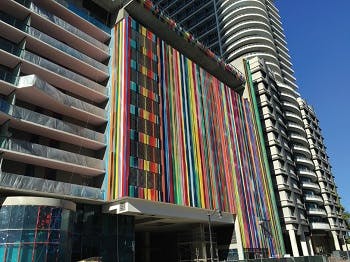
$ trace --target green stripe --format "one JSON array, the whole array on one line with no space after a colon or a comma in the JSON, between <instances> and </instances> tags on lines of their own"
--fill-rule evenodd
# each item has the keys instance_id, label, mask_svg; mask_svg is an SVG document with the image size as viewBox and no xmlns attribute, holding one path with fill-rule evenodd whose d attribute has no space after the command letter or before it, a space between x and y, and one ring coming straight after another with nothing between
<instances>
[{"instance_id":1,"label":"green stripe","mask_svg":"<svg viewBox=\"0 0 350 262\"><path fill-rule=\"evenodd\" d=\"M252 76L250 69L249 61L245 60L246 71L248 80L248 84L250 88L250 91L254 109L256 122L258 127L259 136L260 138L262 151L266 170L266 173L268 181L274 212L275 217L276 221L276 227L277 225L280 240L280 244L281 248L282 256L286 253L285 248L279 216L278 215L277 204L273 187L272 182L270 169L266 150L262 127L259 114L257 101L256 99Z\"/></svg>"}]
</instances>

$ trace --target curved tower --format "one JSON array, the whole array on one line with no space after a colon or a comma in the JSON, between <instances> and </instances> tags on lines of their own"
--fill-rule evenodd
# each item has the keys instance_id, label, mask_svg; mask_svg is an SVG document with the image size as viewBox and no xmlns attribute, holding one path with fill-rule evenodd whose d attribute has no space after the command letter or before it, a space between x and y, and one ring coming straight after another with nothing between
<instances>
[{"instance_id":1,"label":"curved tower","mask_svg":"<svg viewBox=\"0 0 350 262\"><path fill-rule=\"evenodd\" d=\"M323 204L315 204L316 198L320 200L320 188L318 184L311 153L297 99L301 96L297 91L296 81L283 30L278 11L272 0L242 0L234 1L222 0L217 2L220 32L222 41L223 56L232 63L243 58L250 59L258 57L264 60L262 68L265 74L272 73L273 77L268 81L259 81L256 76L256 89L260 102L260 110L265 127L267 146L270 150L270 161L277 185L281 211L285 225L285 229L289 236L292 251L294 256L300 255L295 242L300 242L303 256L313 253L311 241L309 237L310 233L308 219L315 220L322 219L326 214ZM307 192L307 196L303 197L303 192Z\"/></svg>"}]
</instances>

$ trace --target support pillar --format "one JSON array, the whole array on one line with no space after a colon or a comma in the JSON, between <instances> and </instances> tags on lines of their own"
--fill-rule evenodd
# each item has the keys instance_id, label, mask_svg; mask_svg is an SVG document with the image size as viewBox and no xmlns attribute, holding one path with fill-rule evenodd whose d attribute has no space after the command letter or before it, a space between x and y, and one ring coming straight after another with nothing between
<instances>
[{"instance_id":1,"label":"support pillar","mask_svg":"<svg viewBox=\"0 0 350 262\"><path fill-rule=\"evenodd\" d=\"M145 242L145 246L144 261L147 262L151 262L151 237L150 232L145 232L145 240L144 238Z\"/></svg>"},{"instance_id":2,"label":"support pillar","mask_svg":"<svg viewBox=\"0 0 350 262\"><path fill-rule=\"evenodd\" d=\"M338 238L336 231L331 231L334 243L335 249L336 250L340 251L341 250Z\"/></svg>"},{"instance_id":3,"label":"support pillar","mask_svg":"<svg viewBox=\"0 0 350 262\"><path fill-rule=\"evenodd\" d=\"M295 231L293 230L288 230L289 235L292 249L293 255L293 257L299 257L299 252L297 244L296 239Z\"/></svg>"},{"instance_id":4,"label":"support pillar","mask_svg":"<svg viewBox=\"0 0 350 262\"><path fill-rule=\"evenodd\" d=\"M312 243L311 237L307 237L306 239L308 246L309 250L309 254L312 256L314 256L313 244Z\"/></svg>"},{"instance_id":5,"label":"support pillar","mask_svg":"<svg viewBox=\"0 0 350 262\"><path fill-rule=\"evenodd\" d=\"M240 230L239 223L237 218L236 216L234 227L235 227L234 231L236 235L237 242L237 246L238 256L239 260L244 260L244 253L243 248L241 235Z\"/></svg>"},{"instance_id":6,"label":"support pillar","mask_svg":"<svg viewBox=\"0 0 350 262\"><path fill-rule=\"evenodd\" d=\"M302 249L303 256L309 256L308 248L305 236L303 233L300 237L300 241Z\"/></svg>"}]
</instances>

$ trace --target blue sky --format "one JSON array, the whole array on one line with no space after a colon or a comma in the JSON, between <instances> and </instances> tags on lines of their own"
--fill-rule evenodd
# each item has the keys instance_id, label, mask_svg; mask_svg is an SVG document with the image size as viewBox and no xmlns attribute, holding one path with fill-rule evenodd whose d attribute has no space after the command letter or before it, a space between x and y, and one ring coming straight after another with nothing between
<instances>
[{"instance_id":1,"label":"blue sky","mask_svg":"<svg viewBox=\"0 0 350 262\"><path fill-rule=\"evenodd\" d=\"M333 1L325 0L276 0L276 4L280 11L285 32L300 93L314 108L318 116L325 141L338 188L338 192L342 198L341 202L345 209L350 212L350 98L350 17L350 0L337 0Z\"/></svg>"}]
</instances>

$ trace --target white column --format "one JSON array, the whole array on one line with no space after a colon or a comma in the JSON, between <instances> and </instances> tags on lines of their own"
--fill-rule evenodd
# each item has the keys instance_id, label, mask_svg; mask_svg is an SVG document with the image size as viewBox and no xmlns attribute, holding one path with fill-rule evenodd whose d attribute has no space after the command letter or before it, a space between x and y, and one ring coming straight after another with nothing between
<instances>
[{"instance_id":1,"label":"white column","mask_svg":"<svg viewBox=\"0 0 350 262\"><path fill-rule=\"evenodd\" d=\"M288 230L291 244L293 255L293 257L299 257L299 252L296 240L295 231L293 230Z\"/></svg>"},{"instance_id":2,"label":"white column","mask_svg":"<svg viewBox=\"0 0 350 262\"><path fill-rule=\"evenodd\" d=\"M340 246L337 234L336 235L336 231L331 231L333 237L335 248L335 250L341 250L340 247Z\"/></svg>"},{"instance_id":3,"label":"white column","mask_svg":"<svg viewBox=\"0 0 350 262\"><path fill-rule=\"evenodd\" d=\"M300 237L300 239L302 250L303 256L309 256L309 254L307 244L306 239L304 234L303 233Z\"/></svg>"},{"instance_id":4,"label":"white column","mask_svg":"<svg viewBox=\"0 0 350 262\"><path fill-rule=\"evenodd\" d=\"M308 246L310 253L311 256L314 256L314 254L312 242L311 237L307 237L306 240L307 240Z\"/></svg>"},{"instance_id":5,"label":"white column","mask_svg":"<svg viewBox=\"0 0 350 262\"><path fill-rule=\"evenodd\" d=\"M344 240L344 244L342 244L342 250L344 251L348 251L347 246L345 239Z\"/></svg>"},{"instance_id":6,"label":"white column","mask_svg":"<svg viewBox=\"0 0 350 262\"><path fill-rule=\"evenodd\" d=\"M238 256L239 260L244 260L244 255L242 241L240 230L239 223L237 218L236 216L234 228L236 229L234 229L236 236L237 242L237 246Z\"/></svg>"}]
</instances>

